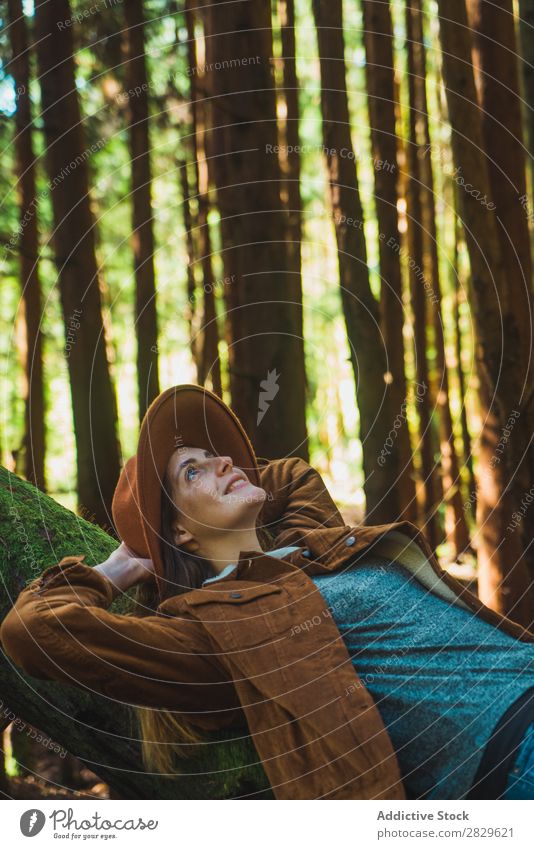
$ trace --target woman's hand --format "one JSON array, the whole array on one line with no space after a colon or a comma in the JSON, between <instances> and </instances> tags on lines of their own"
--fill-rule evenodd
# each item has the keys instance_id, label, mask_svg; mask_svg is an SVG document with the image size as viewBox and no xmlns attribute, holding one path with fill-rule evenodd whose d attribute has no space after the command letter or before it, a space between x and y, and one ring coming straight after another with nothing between
<instances>
[{"instance_id":1,"label":"woman's hand","mask_svg":"<svg viewBox=\"0 0 534 849\"><path fill-rule=\"evenodd\" d=\"M126 590L136 584L154 580L155 573L153 563L150 559L140 558L127 547L126 543L122 542L103 563L93 567L100 572L113 584L117 594Z\"/></svg>"}]
</instances>

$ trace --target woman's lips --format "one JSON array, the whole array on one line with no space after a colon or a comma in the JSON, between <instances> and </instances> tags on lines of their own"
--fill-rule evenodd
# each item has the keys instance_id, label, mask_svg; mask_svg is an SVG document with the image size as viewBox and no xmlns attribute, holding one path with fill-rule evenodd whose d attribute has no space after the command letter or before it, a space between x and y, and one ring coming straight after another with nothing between
<instances>
[{"instance_id":1,"label":"woman's lips","mask_svg":"<svg viewBox=\"0 0 534 849\"><path fill-rule=\"evenodd\" d=\"M249 485L249 481L241 479L231 485L229 489L225 494L226 495L232 494L238 490Z\"/></svg>"}]
</instances>

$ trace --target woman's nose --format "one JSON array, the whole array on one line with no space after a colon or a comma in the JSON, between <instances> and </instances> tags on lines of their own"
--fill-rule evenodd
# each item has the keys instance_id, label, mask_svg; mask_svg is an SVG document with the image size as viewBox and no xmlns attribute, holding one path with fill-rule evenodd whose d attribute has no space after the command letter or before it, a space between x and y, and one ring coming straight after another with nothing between
<instances>
[{"instance_id":1,"label":"woman's nose","mask_svg":"<svg viewBox=\"0 0 534 849\"><path fill-rule=\"evenodd\" d=\"M224 473L228 470L228 466L233 469L233 461L232 457L228 456L220 456L217 458L218 462L218 470L220 474Z\"/></svg>"}]
</instances>

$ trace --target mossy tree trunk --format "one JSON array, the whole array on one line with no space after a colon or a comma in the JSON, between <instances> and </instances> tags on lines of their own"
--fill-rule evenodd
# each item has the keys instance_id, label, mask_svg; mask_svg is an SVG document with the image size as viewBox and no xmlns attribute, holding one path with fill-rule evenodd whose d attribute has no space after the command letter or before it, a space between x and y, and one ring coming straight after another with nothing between
<instances>
[{"instance_id":1,"label":"mossy tree trunk","mask_svg":"<svg viewBox=\"0 0 534 849\"><path fill-rule=\"evenodd\" d=\"M264 793L272 798L266 777L250 739L240 731L233 742L231 731L213 738L213 745L199 747L199 756L194 755L183 761L183 775L169 778L144 772L135 712L130 706L114 703L111 711L109 700L61 683L33 678L23 673L0 651L0 697L2 703L25 722L34 726L81 760L124 798L151 798L200 799L233 798L248 794ZM32 486L0 467L0 622L4 618L24 586L49 566L70 554L86 553L86 563L93 565L103 561L116 546L118 542L96 526L78 517ZM116 598L110 609L114 613L127 613L132 603L128 593Z\"/></svg>"}]
</instances>

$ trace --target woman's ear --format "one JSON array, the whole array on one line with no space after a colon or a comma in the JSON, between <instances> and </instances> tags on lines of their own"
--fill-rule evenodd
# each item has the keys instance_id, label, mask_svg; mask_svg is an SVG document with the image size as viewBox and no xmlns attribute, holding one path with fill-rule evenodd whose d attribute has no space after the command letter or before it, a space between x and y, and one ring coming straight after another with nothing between
<instances>
[{"instance_id":1,"label":"woman's ear","mask_svg":"<svg viewBox=\"0 0 534 849\"><path fill-rule=\"evenodd\" d=\"M198 549L198 545L192 533L180 524L179 519L175 519L172 524L175 545L185 548L191 551Z\"/></svg>"}]
</instances>

